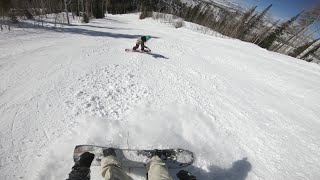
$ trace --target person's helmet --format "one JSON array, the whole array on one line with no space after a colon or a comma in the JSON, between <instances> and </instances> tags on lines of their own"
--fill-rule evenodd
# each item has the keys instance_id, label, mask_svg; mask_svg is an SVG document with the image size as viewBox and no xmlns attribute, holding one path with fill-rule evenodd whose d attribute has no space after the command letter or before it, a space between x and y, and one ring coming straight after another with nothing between
<instances>
[{"instance_id":1,"label":"person's helmet","mask_svg":"<svg viewBox=\"0 0 320 180\"><path fill-rule=\"evenodd\" d=\"M146 36L146 39L147 41L151 39L151 36L147 35L149 36Z\"/></svg>"}]
</instances>

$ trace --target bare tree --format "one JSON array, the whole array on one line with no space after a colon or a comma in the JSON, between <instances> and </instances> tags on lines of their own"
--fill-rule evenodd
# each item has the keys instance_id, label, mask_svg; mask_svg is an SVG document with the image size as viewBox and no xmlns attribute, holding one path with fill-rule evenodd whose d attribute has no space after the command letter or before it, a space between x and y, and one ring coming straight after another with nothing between
<instances>
[{"instance_id":1,"label":"bare tree","mask_svg":"<svg viewBox=\"0 0 320 180\"><path fill-rule=\"evenodd\" d=\"M275 47L274 51L277 51L281 49L285 44L289 44L290 41L296 37L302 32L306 29L308 29L306 28L310 25L306 25L305 27L301 27L303 28L301 29L291 37L287 40L276 47Z\"/></svg>"},{"instance_id":2,"label":"bare tree","mask_svg":"<svg viewBox=\"0 0 320 180\"><path fill-rule=\"evenodd\" d=\"M69 16L68 9L68 5L67 0L64 0L64 6L67 18L67 22L69 26L70 24Z\"/></svg>"},{"instance_id":3,"label":"bare tree","mask_svg":"<svg viewBox=\"0 0 320 180\"><path fill-rule=\"evenodd\" d=\"M308 39L312 38L313 35L319 31L320 31L320 28L318 28L312 32L307 35L305 35L305 33L310 31L311 27L312 27L319 22L320 18L320 3L318 3L310 9L308 9L302 13L300 19L299 17L298 25L301 27L299 31L296 33L290 38L276 48L275 51L277 51L281 49L285 44L288 44L290 46L294 46L294 43L299 39L304 39L308 40Z\"/></svg>"},{"instance_id":4,"label":"bare tree","mask_svg":"<svg viewBox=\"0 0 320 180\"><path fill-rule=\"evenodd\" d=\"M289 53L289 56L296 57L306 50L308 48L313 44L319 40L320 38L317 39L311 42L308 42L300 46L293 51L294 52Z\"/></svg>"},{"instance_id":5,"label":"bare tree","mask_svg":"<svg viewBox=\"0 0 320 180\"><path fill-rule=\"evenodd\" d=\"M318 28L306 36L306 38L310 38L315 34L320 31L320 27L318 27Z\"/></svg>"},{"instance_id":6,"label":"bare tree","mask_svg":"<svg viewBox=\"0 0 320 180\"><path fill-rule=\"evenodd\" d=\"M300 26L304 26L310 24L311 24L315 21L319 20L320 10L320 2L316 3L313 7L312 5L312 8L307 9L301 16L301 17L298 22Z\"/></svg>"}]
</instances>

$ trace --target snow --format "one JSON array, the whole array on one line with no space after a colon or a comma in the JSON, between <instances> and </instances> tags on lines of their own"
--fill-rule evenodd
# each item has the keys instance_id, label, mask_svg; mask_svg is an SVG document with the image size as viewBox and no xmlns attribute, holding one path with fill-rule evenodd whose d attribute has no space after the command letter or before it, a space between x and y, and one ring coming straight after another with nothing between
<instances>
[{"instance_id":1,"label":"snow","mask_svg":"<svg viewBox=\"0 0 320 180\"><path fill-rule=\"evenodd\" d=\"M320 66L275 53L269 52L254 45L237 40L206 35L186 28L175 29L170 25L161 23L151 19L139 20L137 13L128 15L111 15L104 19L94 20L88 24L76 23L72 26L48 27L42 29L28 28L17 28L10 32L1 32L0 42L0 179L65 179L70 171L73 164L72 155L74 146L78 144L91 144L124 148L147 149L176 147L188 149L194 152L196 156L195 163L186 169L201 179L319 179L320 145ZM127 53L123 49L132 47L139 35L150 35L154 37L147 45L153 50L151 54ZM130 175L136 179L145 179L143 170L131 170ZM92 167L92 179L101 179L98 167Z\"/></svg>"}]
</instances>

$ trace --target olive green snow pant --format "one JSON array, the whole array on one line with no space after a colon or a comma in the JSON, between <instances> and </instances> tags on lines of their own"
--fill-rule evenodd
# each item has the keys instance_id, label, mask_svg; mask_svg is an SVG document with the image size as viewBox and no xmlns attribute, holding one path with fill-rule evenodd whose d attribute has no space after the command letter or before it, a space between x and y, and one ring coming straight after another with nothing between
<instances>
[{"instance_id":1,"label":"olive green snow pant","mask_svg":"<svg viewBox=\"0 0 320 180\"><path fill-rule=\"evenodd\" d=\"M106 180L133 180L132 178L125 173L121 167L121 165L115 156L108 156L104 158L103 158L101 162L102 173L102 177ZM147 165L148 176L148 180L172 180L170 176L169 175L168 170L165 165L159 157L156 156L155 155Z\"/></svg>"}]
</instances>

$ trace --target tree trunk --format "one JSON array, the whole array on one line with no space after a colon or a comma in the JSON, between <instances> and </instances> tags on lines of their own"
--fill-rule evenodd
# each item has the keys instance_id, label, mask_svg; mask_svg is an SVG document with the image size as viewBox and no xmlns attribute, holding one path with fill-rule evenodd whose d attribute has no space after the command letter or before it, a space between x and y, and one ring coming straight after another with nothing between
<instances>
[{"instance_id":1,"label":"tree trunk","mask_svg":"<svg viewBox=\"0 0 320 180\"><path fill-rule=\"evenodd\" d=\"M93 15L93 2L91 2L90 5L90 9L91 13L90 11L90 17L94 16Z\"/></svg>"},{"instance_id":2,"label":"tree trunk","mask_svg":"<svg viewBox=\"0 0 320 180\"><path fill-rule=\"evenodd\" d=\"M320 40L318 40L318 41L314 43L299 55L296 57L299 59L303 57L309 53L313 48L320 45Z\"/></svg>"},{"instance_id":3,"label":"tree trunk","mask_svg":"<svg viewBox=\"0 0 320 180\"><path fill-rule=\"evenodd\" d=\"M84 0L80 0L82 1L82 14L83 20L85 18L84 5Z\"/></svg>"},{"instance_id":4,"label":"tree trunk","mask_svg":"<svg viewBox=\"0 0 320 180\"><path fill-rule=\"evenodd\" d=\"M108 8L107 10L109 3L110 0L106 0L105 6L106 12L106 17L108 13Z\"/></svg>"},{"instance_id":5,"label":"tree trunk","mask_svg":"<svg viewBox=\"0 0 320 180\"><path fill-rule=\"evenodd\" d=\"M67 1L68 0L64 0L65 11L66 13L68 25L70 25L70 22L68 14Z\"/></svg>"},{"instance_id":6,"label":"tree trunk","mask_svg":"<svg viewBox=\"0 0 320 180\"><path fill-rule=\"evenodd\" d=\"M3 29L3 24L1 23L4 23L4 18L2 17L4 17L3 13L4 15L3 10L1 10L1 14L0 15L1 18L0 23L0 28L2 33Z\"/></svg>"},{"instance_id":7,"label":"tree trunk","mask_svg":"<svg viewBox=\"0 0 320 180\"><path fill-rule=\"evenodd\" d=\"M77 0L78 5L77 3L78 7L77 5L78 10L78 14L77 14L79 21L81 16L80 13L80 0Z\"/></svg>"},{"instance_id":8,"label":"tree trunk","mask_svg":"<svg viewBox=\"0 0 320 180\"><path fill-rule=\"evenodd\" d=\"M104 0L101 0L101 9L102 15L101 13L102 17L105 17L104 6L103 7Z\"/></svg>"},{"instance_id":9,"label":"tree trunk","mask_svg":"<svg viewBox=\"0 0 320 180\"><path fill-rule=\"evenodd\" d=\"M86 3L85 7L86 13L89 19L90 9L90 5L89 0L86 0Z\"/></svg>"}]
</instances>

